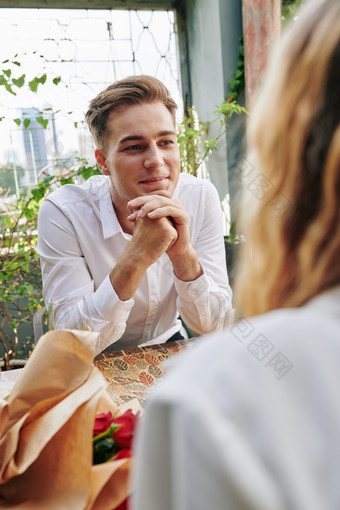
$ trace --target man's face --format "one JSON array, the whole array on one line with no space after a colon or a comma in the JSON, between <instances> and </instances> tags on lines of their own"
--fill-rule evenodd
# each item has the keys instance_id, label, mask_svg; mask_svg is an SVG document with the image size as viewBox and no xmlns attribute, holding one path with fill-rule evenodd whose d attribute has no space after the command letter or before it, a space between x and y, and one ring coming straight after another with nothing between
<instances>
[{"instance_id":1,"label":"man's face","mask_svg":"<svg viewBox=\"0 0 340 510\"><path fill-rule=\"evenodd\" d=\"M139 196L150 194L159 194L168 197L172 196L178 181L180 166L180 159L175 128L171 115L165 106L160 102L118 107L110 114L107 125L109 132L107 136L105 150L96 149L96 156L99 167L104 175L110 175L112 186L112 197L115 208L121 212L126 211L126 205L128 201Z\"/></svg>"}]
</instances>

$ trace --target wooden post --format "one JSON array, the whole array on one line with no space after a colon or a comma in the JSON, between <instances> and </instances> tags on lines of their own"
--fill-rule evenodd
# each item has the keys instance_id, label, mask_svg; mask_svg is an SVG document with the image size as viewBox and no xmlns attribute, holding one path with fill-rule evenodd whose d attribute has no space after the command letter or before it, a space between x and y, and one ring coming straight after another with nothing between
<instances>
[{"instance_id":1,"label":"wooden post","mask_svg":"<svg viewBox=\"0 0 340 510\"><path fill-rule=\"evenodd\" d=\"M281 31L281 0L243 0L242 14L243 18L244 36L245 58L246 96L247 109L250 110L257 90L261 83L268 59L271 50L274 42L279 38Z\"/></svg>"}]
</instances>

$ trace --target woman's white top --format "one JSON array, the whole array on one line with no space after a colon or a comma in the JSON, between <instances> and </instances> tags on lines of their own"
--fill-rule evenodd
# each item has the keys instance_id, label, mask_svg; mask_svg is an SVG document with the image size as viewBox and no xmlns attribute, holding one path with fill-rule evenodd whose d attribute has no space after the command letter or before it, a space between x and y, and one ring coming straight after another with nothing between
<instances>
[{"instance_id":1,"label":"woman's white top","mask_svg":"<svg viewBox=\"0 0 340 510\"><path fill-rule=\"evenodd\" d=\"M194 347L172 359L170 365L174 365L149 399L135 445L136 463L133 475L133 510L340 510L340 286L315 298L301 308L279 310L254 318L243 320L222 332L199 339Z\"/></svg>"}]
</instances>

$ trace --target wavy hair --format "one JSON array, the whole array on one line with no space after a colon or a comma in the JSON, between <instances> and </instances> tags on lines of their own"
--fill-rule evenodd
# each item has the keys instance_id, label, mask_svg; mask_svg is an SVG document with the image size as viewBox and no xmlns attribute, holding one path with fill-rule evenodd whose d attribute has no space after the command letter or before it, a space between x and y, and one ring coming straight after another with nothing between
<instances>
[{"instance_id":1,"label":"wavy hair","mask_svg":"<svg viewBox=\"0 0 340 510\"><path fill-rule=\"evenodd\" d=\"M248 131L247 181L245 187L244 215L241 221L246 240L240 262L240 275L235 289L236 305L244 316L251 316L279 308L300 306L319 293L340 284L340 96L339 92L340 76L340 0L312 0L301 11L298 18L285 33L272 57L263 87L251 113Z\"/></svg>"}]
</instances>

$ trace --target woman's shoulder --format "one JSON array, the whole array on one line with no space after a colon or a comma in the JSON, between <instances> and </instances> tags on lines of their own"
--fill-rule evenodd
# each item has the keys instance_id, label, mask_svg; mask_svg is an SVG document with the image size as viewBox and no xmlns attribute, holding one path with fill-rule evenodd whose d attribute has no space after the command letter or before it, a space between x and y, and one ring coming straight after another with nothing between
<instances>
[{"instance_id":1,"label":"woman's shoulder","mask_svg":"<svg viewBox=\"0 0 340 510\"><path fill-rule=\"evenodd\" d=\"M193 348L188 350L170 362L169 380L166 384L170 388L174 385L180 389L181 394L199 392L208 394L212 389L224 386L225 388L248 387L250 393L256 392L256 384L263 387L285 378L294 380L306 372L324 371L326 365L330 367L336 362L335 371L340 372L340 344L339 340L340 316L340 286L338 288L316 297L302 307L276 310L259 316L241 319L224 330L199 338L193 342ZM323 355L323 362L319 361L321 351Z\"/></svg>"}]
</instances>

